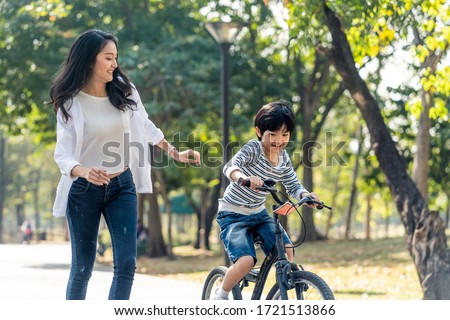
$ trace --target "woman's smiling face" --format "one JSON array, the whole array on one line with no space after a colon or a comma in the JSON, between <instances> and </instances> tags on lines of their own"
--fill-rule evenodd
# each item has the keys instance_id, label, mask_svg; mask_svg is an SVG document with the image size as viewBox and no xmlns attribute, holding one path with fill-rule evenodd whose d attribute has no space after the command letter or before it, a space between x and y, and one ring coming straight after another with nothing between
<instances>
[{"instance_id":1,"label":"woman's smiling face","mask_svg":"<svg viewBox=\"0 0 450 320\"><path fill-rule=\"evenodd\" d=\"M116 69L118 65L117 60L118 54L116 46L113 41L108 41L104 48L97 54L95 64L93 67L92 80L96 82L101 82L105 84L113 80L113 73L115 69Z\"/></svg>"}]
</instances>

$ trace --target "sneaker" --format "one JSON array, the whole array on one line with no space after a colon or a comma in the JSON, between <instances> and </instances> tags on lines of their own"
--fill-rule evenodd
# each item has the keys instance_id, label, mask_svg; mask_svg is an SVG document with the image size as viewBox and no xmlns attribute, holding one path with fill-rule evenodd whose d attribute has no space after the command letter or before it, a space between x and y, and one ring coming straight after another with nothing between
<instances>
[{"instance_id":1,"label":"sneaker","mask_svg":"<svg viewBox=\"0 0 450 320\"><path fill-rule=\"evenodd\" d=\"M211 299L209 300L228 300L228 298L224 298L218 295L217 292L219 288L216 288L211 296Z\"/></svg>"}]
</instances>

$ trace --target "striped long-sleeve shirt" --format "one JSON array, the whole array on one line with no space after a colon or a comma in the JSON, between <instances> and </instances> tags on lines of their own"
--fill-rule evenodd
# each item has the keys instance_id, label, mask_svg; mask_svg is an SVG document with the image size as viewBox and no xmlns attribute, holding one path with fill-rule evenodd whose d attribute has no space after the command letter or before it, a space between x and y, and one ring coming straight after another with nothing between
<instances>
[{"instance_id":1,"label":"striped long-sleeve shirt","mask_svg":"<svg viewBox=\"0 0 450 320\"><path fill-rule=\"evenodd\" d=\"M264 180L272 180L276 182L280 182L284 185L289 196L293 197L299 200L302 194L308 192L300 183L291 163L288 153L284 150L281 152L278 165L274 166L269 162L263 151L261 142L254 140L249 140L225 166L223 172L231 180L230 175L235 170L239 170L248 176L256 176ZM252 214L257 213L265 208L265 203L268 192L260 191L257 192L247 187L240 186L232 181L225 190L223 198L219 199L219 211L230 211L245 214Z\"/></svg>"}]
</instances>

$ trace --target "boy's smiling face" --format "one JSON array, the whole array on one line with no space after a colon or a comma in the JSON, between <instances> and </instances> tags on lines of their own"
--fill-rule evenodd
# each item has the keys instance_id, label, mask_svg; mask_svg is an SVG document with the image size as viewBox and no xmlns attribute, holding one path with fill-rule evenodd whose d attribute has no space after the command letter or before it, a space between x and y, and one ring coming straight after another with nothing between
<instances>
[{"instance_id":1,"label":"boy's smiling face","mask_svg":"<svg viewBox=\"0 0 450 320\"><path fill-rule=\"evenodd\" d=\"M266 130L263 134L257 126L256 129L256 133L260 139L266 156L275 155L279 155L282 150L286 147L289 142L290 138L290 133L284 124L281 128L275 131Z\"/></svg>"}]
</instances>

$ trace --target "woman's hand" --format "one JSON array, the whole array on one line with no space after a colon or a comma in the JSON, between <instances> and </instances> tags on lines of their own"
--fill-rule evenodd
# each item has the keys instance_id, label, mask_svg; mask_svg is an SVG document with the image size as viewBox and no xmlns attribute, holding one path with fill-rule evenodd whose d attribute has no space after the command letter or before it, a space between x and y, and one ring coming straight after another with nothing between
<instances>
[{"instance_id":1,"label":"woman's hand","mask_svg":"<svg viewBox=\"0 0 450 320\"><path fill-rule=\"evenodd\" d=\"M183 151L179 152L176 150L173 151L171 155L172 156L174 160L185 163L195 163L196 166L200 166L201 159L200 154L200 153L191 149L190 149Z\"/></svg>"},{"instance_id":2,"label":"woman's hand","mask_svg":"<svg viewBox=\"0 0 450 320\"><path fill-rule=\"evenodd\" d=\"M96 185L101 186L109 183L110 181L108 174L105 170L96 167L88 168L78 165L72 169L71 174L72 176L76 177L80 177L84 178L89 182Z\"/></svg>"}]
</instances>

